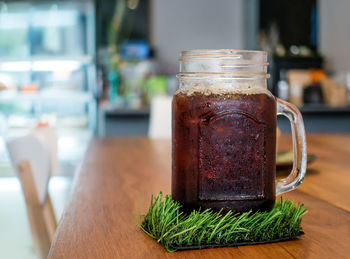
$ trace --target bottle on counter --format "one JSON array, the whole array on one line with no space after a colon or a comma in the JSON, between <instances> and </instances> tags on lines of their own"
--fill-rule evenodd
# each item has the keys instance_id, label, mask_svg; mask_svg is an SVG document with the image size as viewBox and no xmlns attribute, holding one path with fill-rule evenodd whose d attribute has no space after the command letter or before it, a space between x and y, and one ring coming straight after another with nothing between
<instances>
[{"instance_id":1,"label":"bottle on counter","mask_svg":"<svg viewBox=\"0 0 350 259\"><path fill-rule=\"evenodd\" d=\"M280 79L277 84L277 89L278 97L283 100L288 101L289 97L289 85L288 85L286 72L285 70L281 70L280 73Z\"/></svg>"}]
</instances>

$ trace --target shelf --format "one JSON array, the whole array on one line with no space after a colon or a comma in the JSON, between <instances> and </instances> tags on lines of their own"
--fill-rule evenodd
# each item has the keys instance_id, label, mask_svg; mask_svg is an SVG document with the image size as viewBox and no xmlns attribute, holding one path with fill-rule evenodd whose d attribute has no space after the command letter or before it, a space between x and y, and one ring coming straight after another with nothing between
<instances>
[{"instance_id":1,"label":"shelf","mask_svg":"<svg viewBox=\"0 0 350 259\"><path fill-rule=\"evenodd\" d=\"M321 56L273 56L274 61L275 60L292 61L300 61L311 60L315 60L322 61L323 59L323 57Z\"/></svg>"},{"instance_id":2,"label":"shelf","mask_svg":"<svg viewBox=\"0 0 350 259\"><path fill-rule=\"evenodd\" d=\"M105 110L105 114L107 115L114 116L147 116L151 113L150 112L149 108L132 109L124 108L120 108L116 109L113 109Z\"/></svg>"},{"instance_id":3,"label":"shelf","mask_svg":"<svg viewBox=\"0 0 350 259\"><path fill-rule=\"evenodd\" d=\"M54 70L62 71L71 70L71 71L79 69L83 65L93 64L94 60L92 56L35 56L37 57L19 58L2 58L0 62L0 71L7 72L28 72L32 71L36 72L41 71L56 71Z\"/></svg>"},{"instance_id":4,"label":"shelf","mask_svg":"<svg viewBox=\"0 0 350 259\"><path fill-rule=\"evenodd\" d=\"M343 113L349 113L350 115L350 106L342 107L331 107L323 105L305 105L297 108L304 114L323 114L338 113L336 114ZM100 107L100 109L104 110L104 113L108 115L125 116L142 115L149 115L150 111L149 108L134 109L128 108L110 108Z\"/></svg>"},{"instance_id":5,"label":"shelf","mask_svg":"<svg viewBox=\"0 0 350 259\"><path fill-rule=\"evenodd\" d=\"M50 101L73 102L71 101L78 102L89 102L93 100L92 94L87 92L73 91L46 91L31 93L6 92L6 93L0 91L0 101L5 102L13 102L26 101L37 102Z\"/></svg>"},{"instance_id":6,"label":"shelf","mask_svg":"<svg viewBox=\"0 0 350 259\"><path fill-rule=\"evenodd\" d=\"M334 113L338 114L343 113L349 113L350 115L350 106L338 107L333 107L322 105L306 105L299 107L300 111L304 114L329 114Z\"/></svg>"},{"instance_id":7,"label":"shelf","mask_svg":"<svg viewBox=\"0 0 350 259\"><path fill-rule=\"evenodd\" d=\"M80 63L85 64L93 63L95 58L91 55L77 55L61 56L57 56L51 55L53 56L35 56L23 58L19 58L15 57L14 58L10 57L1 57L0 62L0 63L15 62L28 62L47 61L76 61Z\"/></svg>"}]
</instances>

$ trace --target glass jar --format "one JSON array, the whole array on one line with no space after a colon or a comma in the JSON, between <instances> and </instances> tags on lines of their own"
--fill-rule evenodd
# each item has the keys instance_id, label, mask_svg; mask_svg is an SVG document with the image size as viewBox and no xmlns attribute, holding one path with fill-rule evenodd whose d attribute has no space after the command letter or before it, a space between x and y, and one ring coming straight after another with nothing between
<instances>
[{"instance_id":1,"label":"glass jar","mask_svg":"<svg viewBox=\"0 0 350 259\"><path fill-rule=\"evenodd\" d=\"M172 195L174 199L180 202L187 211L200 208L204 209L209 208L226 211L231 210L238 212L250 210L269 210L273 207L276 195L296 188L304 178L306 166L306 151L305 132L301 115L295 106L274 97L267 89L267 53L262 51L228 50L184 50L180 58L180 71L178 75L180 87L173 97L172 110ZM285 114L291 121L294 150L294 164L290 175L276 184L276 122L277 114Z\"/></svg>"}]
</instances>

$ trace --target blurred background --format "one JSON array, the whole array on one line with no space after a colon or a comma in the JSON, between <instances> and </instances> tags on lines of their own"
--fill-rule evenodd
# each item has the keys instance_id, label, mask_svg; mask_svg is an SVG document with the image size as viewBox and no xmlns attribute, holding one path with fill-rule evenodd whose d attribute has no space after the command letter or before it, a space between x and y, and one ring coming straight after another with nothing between
<instances>
[{"instance_id":1,"label":"blurred background","mask_svg":"<svg viewBox=\"0 0 350 259\"><path fill-rule=\"evenodd\" d=\"M6 141L27 134L40 125L46 125L55 129L57 137L57 167L50 182L49 191L52 195L56 214L59 219L70 190L72 179L92 138L115 136L149 136L151 125L152 102L158 97L169 99L177 89L178 56L182 49L256 49L268 51L270 76L268 87L273 94L298 106L302 112L307 132L350 133L350 52L348 47L350 40L350 2L346 0L327 1L323 0L217 0L134 0L8 1L0 1L0 230L0 258L35 258L25 209L24 199L6 149ZM289 122L281 118L278 122L282 132L289 132ZM167 122L170 116L162 114Z\"/></svg>"}]
</instances>

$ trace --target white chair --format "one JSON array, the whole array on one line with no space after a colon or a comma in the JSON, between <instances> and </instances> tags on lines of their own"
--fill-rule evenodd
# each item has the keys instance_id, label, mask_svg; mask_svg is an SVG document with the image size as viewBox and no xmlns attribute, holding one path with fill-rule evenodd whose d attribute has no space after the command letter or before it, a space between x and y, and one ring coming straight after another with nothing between
<instances>
[{"instance_id":1,"label":"white chair","mask_svg":"<svg viewBox=\"0 0 350 259\"><path fill-rule=\"evenodd\" d=\"M149 134L148 134L150 138L162 138L171 139L171 119L172 115L171 112L171 108L172 98L167 96L156 96L152 98L151 102L150 119Z\"/></svg>"},{"instance_id":2,"label":"white chair","mask_svg":"<svg viewBox=\"0 0 350 259\"><path fill-rule=\"evenodd\" d=\"M53 175L57 167L57 148L58 150L57 135L55 129L51 127L47 126L43 127L37 128L31 133L33 134L40 139L41 143L47 148L50 156L51 171L51 175Z\"/></svg>"},{"instance_id":3,"label":"white chair","mask_svg":"<svg viewBox=\"0 0 350 259\"><path fill-rule=\"evenodd\" d=\"M39 137L37 133L14 139L8 142L7 145L11 160L20 180L26 203L27 212L33 239L34 246L39 258L46 258L48 254L53 237L57 226L57 222L48 192L48 184L51 174L52 166L49 149L45 143L45 137Z\"/></svg>"}]
</instances>

